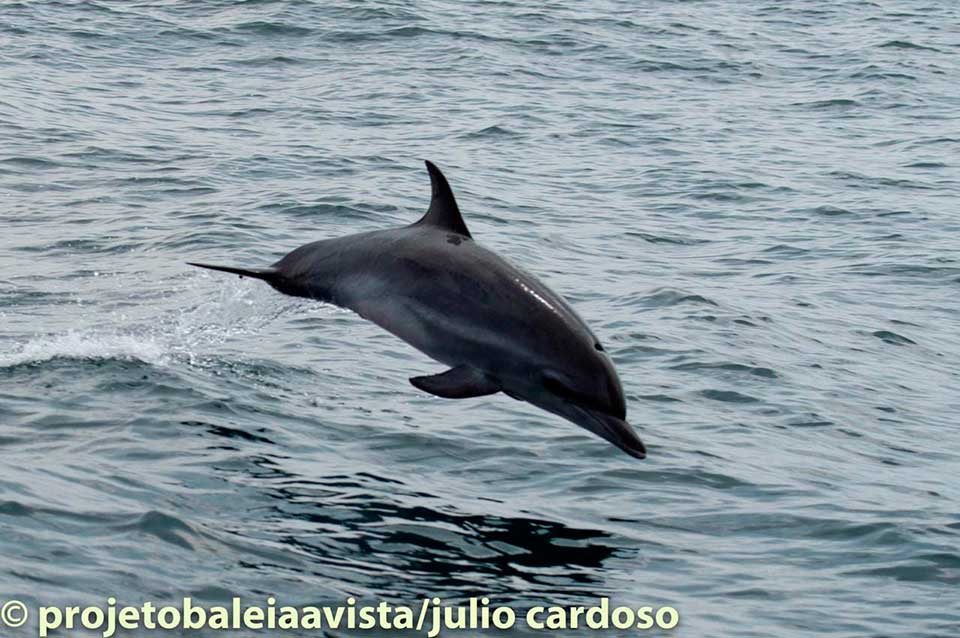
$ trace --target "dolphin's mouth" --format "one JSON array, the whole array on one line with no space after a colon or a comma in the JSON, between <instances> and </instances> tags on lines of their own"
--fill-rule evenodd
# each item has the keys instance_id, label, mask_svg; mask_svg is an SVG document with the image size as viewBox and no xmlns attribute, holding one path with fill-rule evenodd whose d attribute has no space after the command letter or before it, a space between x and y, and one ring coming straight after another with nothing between
<instances>
[{"instance_id":1,"label":"dolphin's mouth","mask_svg":"<svg viewBox=\"0 0 960 638\"><path fill-rule=\"evenodd\" d=\"M548 392L516 392L500 386L501 391L516 399L525 401L554 414L558 415L614 445L632 457L645 460L647 452L645 446L631 425L622 418L611 413L604 409L598 409L585 404L566 392L564 396L545 388Z\"/></svg>"},{"instance_id":2,"label":"dolphin's mouth","mask_svg":"<svg viewBox=\"0 0 960 638\"><path fill-rule=\"evenodd\" d=\"M632 457L640 459L646 458L646 448L630 424L624 420L605 411L592 408L553 394L542 395L531 399L525 396L510 394L516 398L527 401L541 408L558 415L611 443ZM544 400L550 398L554 400Z\"/></svg>"},{"instance_id":3,"label":"dolphin's mouth","mask_svg":"<svg viewBox=\"0 0 960 638\"><path fill-rule=\"evenodd\" d=\"M579 411L583 413L587 418L580 422L582 426L616 446L631 456L640 459L646 458L646 449L643 443L631 426L625 421L614 416L595 410L574 406Z\"/></svg>"}]
</instances>

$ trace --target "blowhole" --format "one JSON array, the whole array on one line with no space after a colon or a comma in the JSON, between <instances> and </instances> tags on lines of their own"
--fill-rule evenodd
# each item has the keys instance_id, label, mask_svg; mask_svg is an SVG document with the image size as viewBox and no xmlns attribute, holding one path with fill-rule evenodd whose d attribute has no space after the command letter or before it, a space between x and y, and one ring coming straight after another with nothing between
<instances>
[{"instance_id":1,"label":"blowhole","mask_svg":"<svg viewBox=\"0 0 960 638\"><path fill-rule=\"evenodd\" d=\"M604 349L602 345L598 342L594 346L597 351L604 352Z\"/></svg>"}]
</instances>

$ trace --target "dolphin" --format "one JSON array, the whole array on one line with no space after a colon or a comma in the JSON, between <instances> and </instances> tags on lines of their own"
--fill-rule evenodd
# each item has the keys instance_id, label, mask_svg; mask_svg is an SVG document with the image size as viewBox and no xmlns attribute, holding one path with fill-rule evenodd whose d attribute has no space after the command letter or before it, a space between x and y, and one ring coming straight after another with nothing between
<instances>
[{"instance_id":1,"label":"dolphin","mask_svg":"<svg viewBox=\"0 0 960 638\"><path fill-rule=\"evenodd\" d=\"M460 399L503 393L560 416L605 439L633 457L646 458L645 446L627 421L624 394L612 361L595 335L569 304L537 279L475 242L465 223L447 179L434 164L426 160L433 195L426 214L412 225L316 241L297 248L268 268L243 268L195 263L191 265L263 280L281 293L330 303L350 310L386 330L450 369L436 374L409 378L414 387L439 397Z\"/></svg>"}]
</instances>

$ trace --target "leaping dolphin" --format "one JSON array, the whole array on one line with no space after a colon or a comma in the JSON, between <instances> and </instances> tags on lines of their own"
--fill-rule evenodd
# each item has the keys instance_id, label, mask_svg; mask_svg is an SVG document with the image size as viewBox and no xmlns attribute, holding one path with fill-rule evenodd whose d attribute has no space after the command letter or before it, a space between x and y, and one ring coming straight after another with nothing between
<instances>
[{"instance_id":1,"label":"leaping dolphin","mask_svg":"<svg viewBox=\"0 0 960 638\"><path fill-rule=\"evenodd\" d=\"M450 368L443 373L409 379L416 388L443 398L471 398L502 392L560 416L609 441L634 458L645 458L645 447L625 418L626 410L622 387L610 358L586 324L566 302L544 284L473 241L446 178L434 164L426 160L433 194L427 213L412 225L313 242L299 247L268 268L250 269L194 263L190 265L261 279L282 293L328 302L353 311Z\"/></svg>"}]
</instances>

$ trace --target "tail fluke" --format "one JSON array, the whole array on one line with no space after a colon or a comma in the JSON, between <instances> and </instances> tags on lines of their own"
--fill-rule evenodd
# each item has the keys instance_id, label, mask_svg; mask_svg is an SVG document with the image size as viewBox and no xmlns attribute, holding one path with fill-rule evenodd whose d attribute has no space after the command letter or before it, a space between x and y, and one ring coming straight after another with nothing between
<instances>
[{"instance_id":1,"label":"tail fluke","mask_svg":"<svg viewBox=\"0 0 960 638\"><path fill-rule=\"evenodd\" d=\"M242 277L247 277L269 281L273 279L279 273L275 268L253 269L245 269L233 267L187 262L189 265L238 275Z\"/></svg>"}]
</instances>

